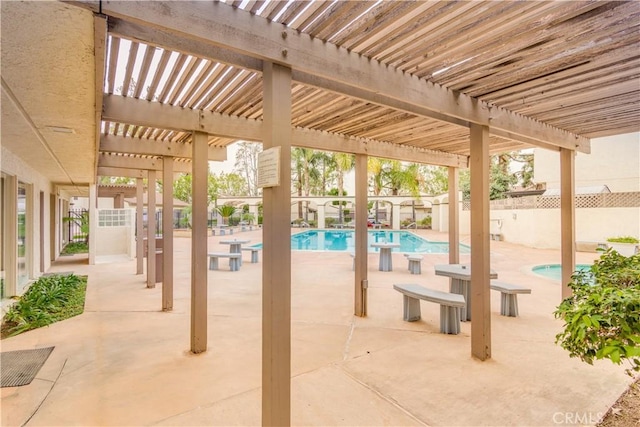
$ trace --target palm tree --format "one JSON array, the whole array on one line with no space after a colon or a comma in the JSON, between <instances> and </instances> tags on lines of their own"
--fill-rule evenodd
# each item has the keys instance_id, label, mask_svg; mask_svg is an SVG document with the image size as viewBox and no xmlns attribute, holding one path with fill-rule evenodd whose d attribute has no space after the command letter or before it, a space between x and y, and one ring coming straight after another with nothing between
<instances>
[{"instance_id":1,"label":"palm tree","mask_svg":"<svg viewBox=\"0 0 640 427\"><path fill-rule=\"evenodd\" d=\"M304 196L309 196L312 185L312 180L317 180L321 176L315 166L316 163L320 157L318 152L314 150L305 148L294 148L292 151L292 161L295 163L293 168L296 172L297 178L296 186L299 196L302 196L304 191ZM308 223L309 202L306 200L304 218ZM299 217L302 217L301 204L299 204Z\"/></svg>"},{"instance_id":2,"label":"palm tree","mask_svg":"<svg viewBox=\"0 0 640 427\"><path fill-rule=\"evenodd\" d=\"M232 205L226 204L220 206L216 208L216 210L223 218L223 224L227 224L228 222L228 218L232 216L235 212L236 211L236 207ZM226 219L227 221L224 220Z\"/></svg>"},{"instance_id":3,"label":"palm tree","mask_svg":"<svg viewBox=\"0 0 640 427\"><path fill-rule=\"evenodd\" d=\"M368 168L370 175L370 184L374 195L378 196L384 193L392 195L399 195L402 193L407 193L415 197L419 197L419 190L422 179L418 164L404 164L400 161L370 157L368 160ZM378 219L378 204L377 200L375 205L376 215L376 222ZM415 200L413 203L413 217L415 222Z\"/></svg>"},{"instance_id":4,"label":"palm tree","mask_svg":"<svg viewBox=\"0 0 640 427\"><path fill-rule=\"evenodd\" d=\"M345 153L333 153L332 157L335 167L337 174L337 179L338 195L341 196L344 194L344 175L353 169L355 165L355 159L353 155ZM339 204L339 223L343 223L343 216L342 201Z\"/></svg>"}]
</instances>

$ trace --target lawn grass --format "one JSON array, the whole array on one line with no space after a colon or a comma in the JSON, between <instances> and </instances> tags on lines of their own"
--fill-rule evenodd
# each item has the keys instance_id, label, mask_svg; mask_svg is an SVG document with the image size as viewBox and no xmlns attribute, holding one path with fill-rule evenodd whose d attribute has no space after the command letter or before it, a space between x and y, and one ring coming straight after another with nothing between
<instances>
[{"instance_id":1,"label":"lawn grass","mask_svg":"<svg viewBox=\"0 0 640 427\"><path fill-rule=\"evenodd\" d=\"M24 332L51 324L81 314L84 310L87 276L59 275L43 276L33 283L25 293L9 310L3 320L0 332L0 338L4 338L17 335Z\"/></svg>"},{"instance_id":2,"label":"lawn grass","mask_svg":"<svg viewBox=\"0 0 640 427\"><path fill-rule=\"evenodd\" d=\"M88 251L88 247L87 243L83 242L70 242L65 246L61 252L61 255L69 255L81 253L87 253Z\"/></svg>"}]
</instances>

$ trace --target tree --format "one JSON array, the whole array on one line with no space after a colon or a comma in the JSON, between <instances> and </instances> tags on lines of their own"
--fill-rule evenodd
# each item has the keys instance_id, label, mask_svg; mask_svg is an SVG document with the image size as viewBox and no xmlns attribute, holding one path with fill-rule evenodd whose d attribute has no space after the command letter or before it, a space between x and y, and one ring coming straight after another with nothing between
<instances>
[{"instance_id":1,"label":"tree","mask_svg":"<svg viewBox=\"0 0 640 427\"><path fill-rule=\"evenodd\" d=\"M345 153L333 153L333 163L335 166L337 177L337 194L342 195L346 195L344 188L344 175L355 167L355 159L353 155ZM342 202L339 205L339 223L343 223L343 211Z\"/></svg>"},{"instance_id":2,"label":"tree","mask_svg":"<svg viewBox=\"0 0 640 427\"><path fill-rule=\"evenodd\" d=\"M565 322L564 331L556 336L556 342L569 352L570 357L577 357L589 364L598 359L608 359L617 365L625 361L631 365L626 371L629 375L640 370L640 254L626 257L609 248L587 272L576 272L572 277L572 282L568 284L573 294L561 303L554 314Z\"/></svg>"},{"instance_id":3,"label":"tree","mask_svg":"<svg viewBox=\"0 0 640 427\"><path fill-rule=\"evenodd\" d=\"M258 143L248 142L240 142L238 151L236 153L236 160L234 170L236 173L243 177L246 183L246 195L251 196L258 196L261 190L257 187L258 175L258 158L259 154L262 150L262 145Z\"/></svg>"},{"instance_id":4,"label":"tree","mask_svg":"<svg viewBox=\"0 0 640 427\"><path fill-rule=\"evenodd\" d=\"M223 224L229 223L228 222L228 218L232 216L236 211L236 207L232 205L226 204L216 207L216 211L222 216L223 220Z\"/></svg>"},{"instance_id":5,"label":"tree","mask_svg":"<svg viewBox=\"0 0 640 427\"><path fill-rule=\"evenodd\" d=\"M136 183L136 178L117 177L105 176L101 176L99 180L99 184L112 185L135 185Z\"/></svg>"},{"instance_id":6,"label":"tree","mask_svg":"<svg viewBox=\"0 0 640 427\"><path fill-rule=\"evenodd\" d=\"M210 182L209 188L213 188L214 198L211 200L214 200L221 196L242 196L246 195L245 189L247 188L247 183L243 177L236 173L226 173L222 172L218 175L213 174L213 178Z\"/></svg>"},{"instance_id":7,"label":"tree","mask_svg":"<svg viewBox=\"0 0 640 427\"><path fill-rule=\"evenodd\" d=\"M173 188L174 198L185 202L191 204L192 202L192 178L191 174L180 174L178 178L174 179L173 184Z\"/></svg>"},{"instance_id":8,"label":"tree","mask_svg":"<svg viewBox=\"0 0 640 427\"><path fill-rule=\"evenodd\" d=\"M304 195L309 197L312 186L312 180L317 181L320 177L319 172L315 166L319 158L320 158L319 153L311 149L297 147L292 149L291 158L293 163L292 170L295 171L295 179L294 184L299 196ZM309 203L308 200L305 204L306 209L305 210L304 219L308 222ZM299 217L302 217L301 212L301 206L299 203Z\"/></svg>"}]
</instances>

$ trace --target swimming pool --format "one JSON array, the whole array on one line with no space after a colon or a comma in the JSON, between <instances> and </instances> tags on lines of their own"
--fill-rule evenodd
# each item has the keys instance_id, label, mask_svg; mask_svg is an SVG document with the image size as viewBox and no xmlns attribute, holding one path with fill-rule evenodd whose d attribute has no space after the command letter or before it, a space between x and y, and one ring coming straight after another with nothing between
<instances>
[{"instance_id":1,"label":"swimming pool","mask_svg":"<svg viewBox=\"0 0 640 427\"><path fill-rule=\"evenodd\" d=\"M305 251L344 251L355 252L355 234L353 230L308 230L291 236L291 249ZM378 248L371 248L369 244L381 242L399 243L401 247L392 249L393 252L416 253L448 253L448 242L444 242L428 241L413 233L405 231L374 230L376 231L368 231L368 252L377 252ZM460 253L470 253L469 246L460 244Z\"/></svg>"},{"instance_id":2,"label":"swimming pool","mask_svg":"<svg viewBox=\"0 0 640 427\"><path fill-rule=\"evenodd\" d=\"M547 278L555 280L561 280L562 269L561 264L549 264L543 265L536 266L532 268L532 272ZM576 264L576 271L584 271L588 270L591 266L587 264Z\"/></svg>"}]
</instances>

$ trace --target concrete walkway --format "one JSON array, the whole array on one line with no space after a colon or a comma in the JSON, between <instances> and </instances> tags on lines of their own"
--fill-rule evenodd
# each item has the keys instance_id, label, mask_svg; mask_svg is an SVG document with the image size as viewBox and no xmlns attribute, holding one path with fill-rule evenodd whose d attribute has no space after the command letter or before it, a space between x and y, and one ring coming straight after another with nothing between
<instances>
[{"instance_id":1,"label":"concrete walkway","mask_svg":"<svg viewBox=\"0 0 640 427\"><path fill-rule=\"evenodd\" d=\"M420 276L409 274L404 256L394 253L394 272L379 272L377 254L369 254L369 315L365 318L354 318L352 258L346 253L292 252L292 424L321 426L498 425L544 426L595 423L631 382L621 368L606 361L590 366L572 358L553 341L563 324L551 314L560 300L560 283L531 274L532 265L561 262L556 250L536 250L503 242L491 242L492 265L501 280L532 287L532 294L519 296L520 318L500 317L500 293L491 292L493 359L481 363L470 356L470 325L463 322L460 336L439 334L439 306L422 301L422 321L402 322L402 296L392 288L394 283L420 283L440 290L448 290L448 278L434 275L433 264L448 263L448 255L425 255ZM239 272L230 272L224 260L219 271L209 271L209 296L208 351L199 355L189 354L190 238L175 238L175 309L171 312L161 312L161 286L147 290L143 276L135 276L135 261L89 266L81 256L61 257L50 271L71 271L89 276L86 309L81 316L2 341L2 351L56 346L36 379L28 386L2 389L2 425L56 426L221 425L259 425L261 421L261 282L262 254L258 264L244 262ZM218 243L223 237L209 237L209 249L228 251L228 247ZM597 254L577 253L577 263L590 263ZM261 242L261 231L241 233L253 243ZM432 240L446 240L446 234L418 231Z\"/></svg>"}]
</instances>

